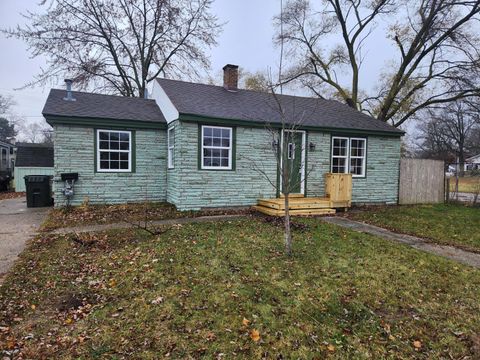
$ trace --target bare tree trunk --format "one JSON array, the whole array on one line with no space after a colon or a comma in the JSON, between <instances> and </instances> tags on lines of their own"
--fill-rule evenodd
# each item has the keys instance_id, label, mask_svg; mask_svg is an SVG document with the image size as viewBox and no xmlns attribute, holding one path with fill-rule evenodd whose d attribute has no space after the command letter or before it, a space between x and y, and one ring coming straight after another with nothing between
<instances>
[{"instance_id":1,"label":"bare tree trunk","mask_svg":"<svg viewBox=\"0 0 480 360\"><path fill-rule=\"evenodd\" d=\"M289 193L284 194L285 214L284 218L285 234L284 232L285 242L285 249L288 256L292 256L292 239L290 223L289 204Z\"/></svg>"}]
</instances>

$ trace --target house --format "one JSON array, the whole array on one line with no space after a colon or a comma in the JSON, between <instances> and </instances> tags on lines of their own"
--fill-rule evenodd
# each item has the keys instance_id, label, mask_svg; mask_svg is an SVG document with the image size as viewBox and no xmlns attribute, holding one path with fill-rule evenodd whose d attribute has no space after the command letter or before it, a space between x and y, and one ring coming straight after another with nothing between
<instances>
[{"instance_id":1,"label":"house","mask_svg":"<svg viewBox=\"0 0 480 360\"><path fill-rule=\"evenodd\" d=\"M64 205L62 174L78 173L71 204L77 205L87 200L91 203L118 203L147 201L168 201L181 210L187 210L211 207L248 206L255 204L259 198L272 198L280 195L276 187L257 171L254 165L262 167L262 172L271 179L278 178L275 152L285 145L293 150L289 155L296 159L294 176L300 176L302 180L295 192L310 197L324 195L324 179L326 172L353 173L352 202L359 204L396 204L398 197L398 189L401 131L338 102L324 99L278 95L275 99L272 94L238 89L238 66L226 65L224 69L224 87L165 79L155 79L150 99L123 97L71 91L69 82L66 90L51 89L42 113L54 130L54 194L56 207ZM294 143L282 144L282 122L296 122L300 117L302 121L294 135ZM272 140L272 128L279 136Z\"/></svg>"},{"instance_id":2,"label":"house","mask_svg":"<svg viewBox=\"0 0 480 360\"><path fill-rule=\"evenodd\" d=\"M12 170L14 166L14 145L8 142L0 140L0 192L8 189L11 180L13 175Z\"/></svg>"},{"instance_id":3,"label":"house","mask_svg":"<svg viewBox=\"0 0 480 360\"><path fill-rule=\"evenodd\" d=\"M53 145L49 144L25 143L16 143L17 150L16 155L16 165L14 170L15 188L15 192L26 192L25 185L24 176L31 175L54 175L54 154Z\"/></svg>"},{"instance_id":4,"label":"house","mask_svg":"<svg viewBox=\"0 0 480 360\"><path fill-rule=\"evenodd\" d=\"M465 160L464 170L466 171L475 170L479 170L480 168L480 154L477 154L477 155L470 157Z\"/></svg>"}]
</instances>

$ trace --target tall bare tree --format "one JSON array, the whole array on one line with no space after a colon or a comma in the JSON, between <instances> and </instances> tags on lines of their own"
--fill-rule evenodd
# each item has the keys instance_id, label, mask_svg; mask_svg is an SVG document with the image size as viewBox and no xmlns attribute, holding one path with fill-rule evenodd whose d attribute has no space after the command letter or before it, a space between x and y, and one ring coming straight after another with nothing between
<instances>
[{"instance_id":1,"label":"tall bare tree","mask_svg":"<svg viewBox=\"0 0 480 360\"><path fill-rule=\"evenodd\" d=\"M28 26L2 31L8 35L22 39L27 43L33 56L47 56L49 66L36 77L32 84L42 84L54 78L68 75L82 88L90 85L96 89L121 94L125 96L144 96L147 84L158 76L180 75L197 76L201 70L209 67L209 61L204 50L216 44L216 37L221 29L217 19L210 11L212 0L43 0L44 12L40 13L29 12L25 15L28 21Z\"/></svg>"},{"instance_id":2,"label":"tall bare tree","mask_svg":"<svg viewBox=\"0 0 480 360\"><path fill-rule=\"evenodd\" d=\"M429 109L427 114L428 120L419 127L420 134L419 138L420 142L419 147L426 156L440 158L447 161L449 157L453 157L459 166L459 175L463 176L467 147L470 142L480 142L480 139L474 139L475 131L480 128L480 107L475 103L463 100L444 105L435 109Z\"/></svg>"},{"instance_id":3,"label":"tall bare tree","mask_svg":"<svg viewBox=\"0 0 480 360\"><path fill-rule=\"evenodd\" d=\"M315 8L309 0L288 0L281 16L276 17L277 27L283 26L283 33L278 34L277 39L288 47L289 58L294 59L288 72L283 78L284 83L298 79L320 97L326 96L339 98L353 108L364 111L381 120L399 126L423 109L463 98L480 96L480 70L479 25L480 1L446 0L324 0ZM395 55L388 61L388 68L378 76L378 89L368 90L362 82L366 77L362 70L362 64L383 49L368 49L367 44L371 33L383 30L378 28L379 22L388 27L385 35L392 43Z\"/></svg>"}]
</instances>

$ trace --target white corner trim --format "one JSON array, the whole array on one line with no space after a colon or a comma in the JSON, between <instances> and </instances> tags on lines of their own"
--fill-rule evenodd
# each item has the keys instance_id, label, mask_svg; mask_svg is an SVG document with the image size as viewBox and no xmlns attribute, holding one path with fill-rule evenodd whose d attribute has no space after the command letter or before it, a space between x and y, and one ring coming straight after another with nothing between
<instances>
[{"instance_id":1,"label":"white corner trim","mask_svg":"<svg viewBox=\"0 0 480 360\"><path fill-rule=\"evenodd\" d=\"M179 119L179 113L178 111L164 90L156 79L155 79L153 84L151 98L154 99L162 112L168 124L175 120Z\"/></svg>"}]
</instances>

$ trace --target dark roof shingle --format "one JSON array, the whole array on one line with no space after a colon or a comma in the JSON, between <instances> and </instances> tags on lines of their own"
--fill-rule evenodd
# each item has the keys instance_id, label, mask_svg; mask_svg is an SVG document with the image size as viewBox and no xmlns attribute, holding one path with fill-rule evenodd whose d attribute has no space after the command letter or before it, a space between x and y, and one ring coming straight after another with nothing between
<instances>
[{"instance_id":1,"label":"dark roof shingle","mask_svg":"<svg viewBox=\"0 0 480 360\"><path fill-rule=\"evenodd\" d=\"M44 144L22 143L17 143L16 145L17 149L15 165L17 167L54 167L54 150L52 145Z\"/></svg>"},{"instance_id":2,"label":"dark roof shingle","mask_svg":"<svg viewBox=\"0 0 480 360\"><path fill-rule=\"evenodd\" d=\"M95 118L119 120L131 120L151 122L159 122L166 123L165 118L154 100L148 99L90 93L73 91L72 94L76 101L67 101L63 99L66 97L66 90L51 89L42 113L45 116L80 117L83 118Z\"/></svg>"},{"instance_id":3,"label":"dark roof shingle","mask_svg":"<svg viewBox=\"0 0 480 360\"><path fill-rule=\"evenodd\" d=\"M282 122L278 104L270 93L239 89L235 92L227 91L224 87L165 79L156 79L175 106L180 114L198 115L208 117L226 119L262 122L273 124ZM300 120L301 125L306 126L334 129L342 129L386 132L401 136L404 132L384 122L371 117L337 101L314 98L285 95L278 95L277 99L285 113L285 120L290 123Z\"/></svg>"}]
</instances>

